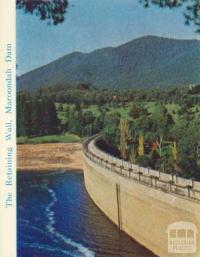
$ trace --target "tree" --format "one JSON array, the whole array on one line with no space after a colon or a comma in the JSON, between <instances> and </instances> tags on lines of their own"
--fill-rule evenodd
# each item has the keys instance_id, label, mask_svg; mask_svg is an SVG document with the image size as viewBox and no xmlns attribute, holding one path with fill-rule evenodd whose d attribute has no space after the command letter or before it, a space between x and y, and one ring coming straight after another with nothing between
<instances>
[{"instance_id":1,"label":"tree","mask_svg":"<svg viewBox=\"0 0 200 257\"><path fill-rule=\"evenodd\" d=\"M144 154L144 139L143 135L140 134L138 140L138 156L143 156Z\"/></svg>"},{"instance_id":2,"label":"tree","mask_svg":"<svg viewBox=\"0 0 200 257\"><path fill-rule=\"evenodd\" d=\"M68 0L16 0L16 5L18 9L24 9L25 12L31 14L35 14L35 15L40 17L41 20L48 20L49 22L53 22L54 25L56 25L63 22L65 13L68 6Z\"/></svg>"},{"instance_id":3,"label":"tree","mask_svg":"<svg viewBox=\"0 0 200 257\"><path fill-rule=\"evenodd\" d=\"M93 111L88 110L84 112L83 119L83 125L86 126L89 124L93 123L95 119L95 117L92 112Z\"/></svg>"},{"instance_id":4,"label":"tree","mask_svg":"<svg viewBox=\"0 0 200 257\"><path fill-rule=\"evenodd\" d=\"M22 127L23 127L22 131L23 135L28 136L30 136L32 133L32 121L31 117L32 107L33 107L32 105L32 101L25 101L23 110L21 111L23 112L22 115Z\"/></svg>"},{"instance_id":5,"label":"tree","mask_svg":"<svg viewBox=\"0 0 200 257\"><path fill-rule=\"evenodd\" d=\"M173 160L176 161L177 161L178 157L177 158L178 155L177 150L177 146L176 142L173 142L172 147L172 152Z\"/></svg>"},{"instance_id":6,"label":"tree","mask_svg":"<svg viewBox=\"0 0 200 257\"><path fill-rule=\"evenodd\" d=\"M119 146L120 134L119 126L121 115L119 112L115 111L116 112L107 112L104 119L104 123L102 133L107 140L111 143L116 146Z\"/></svg>"},{"instance_id":7,"label":"tree","mask_svg":"<svg viewBox=\"0 0 200 257\"><path fill-rule=\"evenodd\" d=\"M96 117L93 124L93 133L95 134L100 133L103 128L104 120L104 116L100 115L101 116Z\"/></svg>"},{"instance_id":8,"label":"tree","mask_svg":"<svg viewBox=\"0 0 200 257\"><path fill-rule=\"evenodd\" d=\"M74 134L76 134L80 136L84 135L84 131L83 118L83 114L81 110L77 106L73 106L73 108L71 108L69 117L68 122L68 131Z\"/></svg>"},{"instance_id":9,"label":"tree","mask_svg":"<svg viewBox=\"0 0 200 257\"><path fill-rule=\"evenodd\" d=\"M129 156L129 160L131 163L135 163L136 161L136 155L134 147L134 144L131 148L130 155Z\"/></svg>"},{"instance_id":10,"label":"tree","mask_svg":"<svg viewBox=\"0 0 200 257\"><path fill-rule=\"evenodd\" d=\"M129 111L129 116L134 119L136 119L140 117L141 116L147 116L148 114L148 113L147 109L143 106L141 105L143 104L136 102L138 103L133 103Z\"/></svg>"},{"instance_id":11,"label":"tree","mask_svg":"<svg viewBox=\"0 0 200 257\"><path fill-rule=\"evenodd\" d=\"M145 138L145 140L150 141L152 141L153 137L152 136L153 128L154 124L151 116L149 115L147 116L143 115L145 116L140 116L139 118L134 120L131 124L132 133L135 134L135 137L138 137L139 134L143 134Z\"/></svg>"},{"instance_id":12,"label":"tree","mask_svg":"<svg viewBox=\"0 0 200 257\"><path fill-rule=\"evenodd\" d=\"M35 97L32 101L33 101L33 109L31 115L30 115L32 120L33 126L32 131L32 135L44 135L45 133L45 105L43 100Z\"/></svg>"},{"instance_id":13,"label":"tree","mask_svg":"<svg viewBox=\"0 0 200 257\"><path fill-rule=\"evenodd\" d=\"M94 129L94 125L95 117L93 113L91 112L93 111L88 110L83 113L82 121L83 119L84 135L87 136L91 136L93 133Z\"/></svg>"},{"instance_id":14,"label":"tree","mask_svg":"<svg viewBox=\"0 0 200 257\"><path fill-rule=\"evenodd\" d=\"M167 139L169 135L169 132L171 128L174 123L173 118L170 114L165 106L161 104L155 108L155 110L152 115L153 125L153 131L155 131L155 135L157 138L157 140L156 141L159 148L160 157L162 157L162 145L164 137L166 139Z\"/></svg>"},{"instance_id":15,"label":"tree","mask_svg":"<svg viewBox=\"0 0 200 257\"><path fill-rule=\"evenodd\" d=\"M39 98L36 96L33 97L22 94L20 95L19 93L17 103L17 113L18 117L17 120L19 120L17 124L18 137L19 136L35 136L49 134L53 134L58 133L59 123L54 102L49 99L43 98Z\"/></svg>"},{"instance_id":16,"label":"tree","mask_svg":"<svg viewBox=\"0 0 200 257\"><path fill-rule=\"evenodd\" d=\"M143 156L139 156L137 159L137 163L142 166L145 167L149 167L150 165L150 158L148 156L144 155Z\"/></svg>"},{"instance_id":17,"label":"tree","mask_svg":"<svg viewBox=\"0 0 200 257\"><path fill-rule=\"evenodd\" d=\"M55 106L54 101L53 103L50 99L46 99L48 100L44 101L45 105L45 114L44 118L45 130L45 134L57 134L59 130L59 120L58 120Z\"/></svg>"},{"instance_id":18,"label":"tree","mask_svg":"<svg viewBox=\"0 0 200 257\"><path fill-rule=\"evenodd\" d=\"M188 128L183 131L183 137L179 140L178 145L178 157L179 155L178 163L182 170L182 175L187 177L191 177L192 176L198 179L200 178L200 166L199 162L200 158L199 154L200 142L200 117L197 118L190 122Z\"/></svg>"},{"instance_id":19,"label":"tree","mask_svg":"<svg viewBox=\"0 0 200 257\"><path fill-rule=\"evenodd\" d=\"M131 139L131 133L128 121L127 119L121 118L120 121L120 126L119 124L120 132L120 151L122 159L127 159L128 155L128 150L127 152L129 140Z\"/></svg>"},{"instance_id":20,"label":"tree","mask_svg":"<svg viewBox=\"0 0 200 257\"><path fill-rule=\"evenodd\" d=\"M30 133L31 135L32 129L31 117L30 115L32 107L31 98L28 92L24 91L25 92L19 92L17 95L17 136L28 136Z\"/></svg>"},{"instance_id":21,"label":"tree","mask_svg":"<svg viewBox=\"0 0 200 257\"><path fill-rule=\"evenodd\" d=\"M62 103L58 103L57 107L57 111L62 112L63 110L63 104Z\"/></svg>"}]
</instances>

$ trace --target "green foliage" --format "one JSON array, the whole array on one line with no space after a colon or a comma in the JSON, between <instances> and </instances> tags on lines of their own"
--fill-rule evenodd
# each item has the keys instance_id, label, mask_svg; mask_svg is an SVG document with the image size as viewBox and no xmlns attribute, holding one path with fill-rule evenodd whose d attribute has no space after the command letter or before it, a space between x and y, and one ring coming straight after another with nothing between
<instances>
[{"instance_id":1,"label":"green foliage","mask_svg":"<svg viewBox=\"0 0 200 257\"><path fill-rule=\"evenodd\" d=\"M178 154L179 158L178 162L179 164L182 169L187 170L186 176L189 177L197 177L197 175L200 179L199 166L199 160L200 138L200 117L199 117L186 124L189 126L184 128L182 132L182 136L183 136L179 142Z\"/></svg>"},{"instance_id":2,"label":"green foliage","mask_svg":"<svg viewBox=\"0 0 200 257\"><path fill-rule=\"evenodd\" d=\"M18 93L17 117L17 130L19 138L18 142L22 142L33 143L51 141L55 142L60 141L68 142L71 140L66 138L66 133L76 135L81 138L100 133L106 138L110 145L115 146L118 150L124 148L126 153L122 155L124 159L128 159L132 162L168 173L175 173L184 177L193 177L200 180L200 112L199 103L193 97L198 95L198 91L193 87L187 87L173 88L166 90L154 89L148 90L137 89L120 91L114 90L99 90L87 85L88 86L81 85L78 90L77 87L65 89L61 86L47 89L41 88L32 95L25 91ZM126 120L124 124L120 126L120 120ZM143 136L142 142L139 143L141 135ZM61 95L68 97L60 99ZM59 98L61 101L57 102Z\"/></svg>"},{"instance_id":3,"label":"green foliage","mask_svg":"<svg viewBox=\"0 0 200 257\"><path fill-rule=\"evenodd\" d=\"M150 167L150 162L151 164L150 159L148 156L144 155L140 156L138 156L137 160L137 164L144 167Z\"/></svg>"},{"instance_id":4,"label":"green foliage","mask_svg":"<svg viewBox=\"0 0 200 257\"><path fill-rule=\"evenodd\" d=\"M80 142L80 137L79 137L76 135L65 133L67 134L55 135L50 135L35 137L18 137L17 139L17 143L20 144L26 144L26 143L30 144L34 144L49 143L56 142L69 143Z\"/></svg>"},{"instance_id":5,"label":"green foliage","mask_svg":"<svg viewBox=\"0 0 200 257\"><path fill-rule=\"evenodd\" d=\"M140 157L144 155L144 139L143 135L140 134L138 140L138 156Z\"/></svg>"},{"instance_id":6,"label":"green foliage","mask_svg":"<svg viewBox=\"0 0 200 257\"><path fill-rule=\"evenodd\" d=\"M122 118L121 117L119 126L120 132L120 147L119 145L120 152L122 159L127 159L128 155L128 144L131 138L131 132L128 120L124 118Z\"/></svg>"},{"instance_id":7,"label":"green foliage","mask_svg":"<svg viewBox=\"0 0 200 257\"><path fill-rule=\"evenodd\" d=\"M48 1L40 0L16 0L16 5L18 9L24 9L25 12L30 14L34 14L38 16L42 20L48 20L49 22L53 22L54 25L56 25L63 22L64 20L64 15L68 6L68 0L52 0Z\"/></svg>"},{"instance_id":8,"label":"green foliage","mask_svg":"<svg viewBox=\"0 0 200 257\"><path fill-rule=\"evenodd\" d=\"M18 120L17 135L20 136L42 135L49 134L54 134L59 132L59 119L58 121L55 105L53 101L51 99L47 98L41 98L37 96L33 97L32 98L29 94L23 93L22 93L18 95L17 102L17 114Z\"/></svg>"},{"instance_id":9,"label":"green foliage","mask_svg":"<svg viewBox=\"0 0 200 257\"><path fill-rule=\"evenodd\" d=\"M106 113L104 121L104 126L102 132L104 136L108 141L113 143L113 144L117 146L119 145L120 137L120 132L119 128L120 120L121 116L119 112L115 111L117 112L107 113Z\"/></svg>"},{"instance_id":10,"label":"green foliage","mask_svg":"<svg viewBox=\"0 0 200 257\"><path fill-rule=\"evenodd\" d=\"M153 128L152 128L154 132L157 136L158 137L165 137L167 140L168 136L170 127L174 124L173 118L170 114L167 109L163 104L159 104L158 108L156 108L152 115Z\"/></svg>"},{"instance_id":11,"label":"green foliage","mask_svg":"<svg viewBox=\"0 0 200 257\"><path fill-rule=\"evenodd\" d=\"M135 151L134 146L130 146L131 150L130 151L129 158L129 162L133 163L133 165L136 161L136 155Z\"/></svg>"},{"instance_id":12,"label":"green foliage","mask_svg":"<svg viewBox=\"0 0 200 257\"><path fill-rule=\"evenodd\" d=\"M135 101L130 108L129 112L129 116L134 119L136 119L140 117L145 115L146 117L148 114L148 113L147 109L143 106L144 104L137 102L139 103L135 103Z\"/></svg>"}]
</instances>

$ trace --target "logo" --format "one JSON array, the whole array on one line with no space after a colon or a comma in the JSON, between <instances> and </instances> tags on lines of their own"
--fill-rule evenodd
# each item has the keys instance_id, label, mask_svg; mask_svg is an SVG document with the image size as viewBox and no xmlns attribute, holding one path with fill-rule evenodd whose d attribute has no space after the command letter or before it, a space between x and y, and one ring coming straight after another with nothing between
<instances>
[{"instance_id":1,"label":"logo","mask_svg":"<svg viewBox=\"0 0 200 257\"><path fill-rule=\"evenodd\" d=\"M184 253L182 254L189 253L195 253L196 251L196 236L198 232L196 226L191 222L186 222L180 221L182 222L176 222L169 225L166 232L167 232L168 236L168 252L171 253Z\"/></svg>"}]
</instances>

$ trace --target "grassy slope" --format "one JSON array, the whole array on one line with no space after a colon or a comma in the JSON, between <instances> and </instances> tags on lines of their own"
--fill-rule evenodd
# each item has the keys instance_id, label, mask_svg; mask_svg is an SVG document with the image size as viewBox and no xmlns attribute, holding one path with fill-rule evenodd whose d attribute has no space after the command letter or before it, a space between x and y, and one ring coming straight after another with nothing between
<instances>
[{"instance_id":1,"label":"grassy slope","mask_svg":"<svg viewBox=\"0 0 200 257\"><path fill-rule=\"evenodd\" d=\"M80 142L80 138L78 136L74 135L72 135L67 133L63 135L50 135L35 137L27 138L29 137L18 137L17 139L17 143L20 144L26 144L24 143L32 144L49 143L54 143L58 142L69 143Z\"/></svg>"},{"instance_id":2,"label":"grassy slope","mask_svg":"<svg viewBox=\"0 0 200 257\"><path fill-rule=\"evenodd\" d=\"M128 118L128 117L130 118L128 114L131 106L131 103L128 103L128 105L124 107L109 107L109 108L108 112L112 112L117 111L122 115L122 117ZM166 107L171 115L173 116L174 120L174 121L178 121L178 115L177 113L180 107L178 104L167 104ZM157 107L157 103L155 102L144 102L144 106L148 109L149 113L152 113ZM87 108L84 108L83 111L87 111L88 110L92 112L95 116L98 116L99 114L98 106L96 105L91 105ZM58 111L58 117L61 121L63 123L65 122L64 111ZM63 106L64 110L66 106L73 106L69 104L63 104ZM57 107L57 104L56 105Z\"/></svg>"}]
</instances>

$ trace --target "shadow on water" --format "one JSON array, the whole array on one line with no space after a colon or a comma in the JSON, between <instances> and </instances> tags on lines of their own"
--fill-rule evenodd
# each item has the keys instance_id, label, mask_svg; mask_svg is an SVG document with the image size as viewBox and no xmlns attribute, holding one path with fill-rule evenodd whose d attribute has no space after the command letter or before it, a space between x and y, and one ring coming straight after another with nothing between
<instances>
[{"instance_id":1,"label":"shadow on water","mask_svg":"<svg viewBox=\"0 0 200 257\"><path fill-rule=\"evenodd\" d=\"M79 172L53 173L47 174L37 174L26 172L19 174L18 179L18 257L84 257L112 257L153 257L154 255L142 246L133 240L123 232L119 232L117 228L96 206L91 200L84 187L83 174Z\"/></svg>"}]
</instances>

